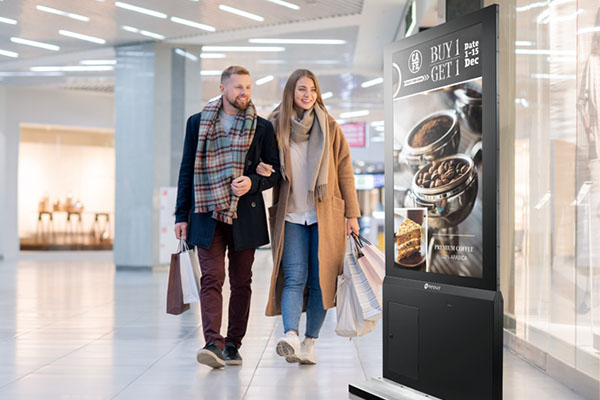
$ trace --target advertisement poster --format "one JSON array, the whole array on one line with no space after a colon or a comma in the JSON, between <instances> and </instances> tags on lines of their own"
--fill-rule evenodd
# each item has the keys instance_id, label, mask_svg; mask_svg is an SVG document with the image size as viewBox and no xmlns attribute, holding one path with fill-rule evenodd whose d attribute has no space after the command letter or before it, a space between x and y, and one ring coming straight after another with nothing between
<instances>
[{"instance_id":1,"label":"advertisement poster","mask_svg":"<svg viewBox=\"0 0 600 400\"><path fill-rule=\"evenodd\" d=\"M393 64L394 208L394 246L395 266L399 268L474 278L482 278L482 79L480 55L481 24L476 24L460 31L395 53L392 57Z\"/></svg>"}]
</instances>

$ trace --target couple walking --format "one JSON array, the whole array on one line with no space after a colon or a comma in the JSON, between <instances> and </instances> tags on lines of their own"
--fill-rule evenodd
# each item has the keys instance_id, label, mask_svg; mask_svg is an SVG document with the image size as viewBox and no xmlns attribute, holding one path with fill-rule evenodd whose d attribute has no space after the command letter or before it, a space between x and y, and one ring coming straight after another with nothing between
<instances>
[{"instance_id":1,"label":"couple walking","mask_svg":"<svg viewBox=\"0 0 600 400\"><path fill-rule=\"evenodd\" d=\"M328 309L334 307L337 276L342 273L346 234L359 231L357 219L359 212L349 148L341 129L325 108L317 80L311 71L302 68L291 73L285 86L282 101L266 120L258 116L251 100L251 81L249 72L244 67L232 66L222 71L220 88L221 96L188 119L182 160L179 174L175 234L197 247L201 270L200 303L205 346L196 353L198 362L215 368L243 364L239 349L246 331L250 309L252 266L256 248L269 242L262 191L274 187L273 206L269 208L273 256L273 270L266 312L268 316L282 315L284 333L275 350L290 363L315 364L314 346ZM229 258L228 272L230 285L229 318L226 338L220 334L222 313L222 288L225 278L225 253ZM304 309L307 316L305 339L299 342L299 319Z\"/></svg>"}]
</instances>

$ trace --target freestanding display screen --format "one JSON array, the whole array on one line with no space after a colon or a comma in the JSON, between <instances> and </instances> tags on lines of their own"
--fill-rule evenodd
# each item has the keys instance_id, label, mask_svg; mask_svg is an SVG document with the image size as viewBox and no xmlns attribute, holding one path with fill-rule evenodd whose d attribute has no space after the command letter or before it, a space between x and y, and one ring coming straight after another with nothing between
<instances>
[{"instance_id":1,"label":"freestanding display screen","mask_svg":"<svg viewBox=\"0 0 600 400\"><path fill-rule=\"evenodd\" d=\"M386 207L388 257L395 261L388 265L387 273L393 276L496 290L497 273L496 253L497 155L496 48L495 13L488 11L489 18L495 18L488 26L482 19L453 24L452 22L428 30L401 41L386 55L388 94L392 99L386 103L387 125L393 129L387 131L386 142L393 145L393 155L388 155L388 163L393 163L393 195L385 200L393 202L393 207Z\"/></svg>"}]
</instances>

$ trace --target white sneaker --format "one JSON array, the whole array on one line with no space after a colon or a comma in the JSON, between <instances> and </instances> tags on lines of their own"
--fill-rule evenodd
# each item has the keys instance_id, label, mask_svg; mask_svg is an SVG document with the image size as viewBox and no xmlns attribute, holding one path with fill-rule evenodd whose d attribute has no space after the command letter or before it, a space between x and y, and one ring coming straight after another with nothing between
<instances>
[{"instance_id":1,"label":"white sneaker","mask_svg":"<svg viewBox=\"0 0 600 400\"><path fill-rule=\"evenodd\" d=\"M300 363L303 364L313 365L317 363L316 362L314 351L315 339L313 338L306 337L301 344L301 350Z\"/></svg>"},{"instance_id":2,"label":"white sneaker","mask_svg":"<svg viewBox=\"0 0 600 400\"><path fill-rule=\"evenodd\" d=\"M276 351L279 356L285 357L285 360L289 363L295 363L300 362L300 357L301 349L300 342L298 336L294 332L289 331L278 341L276 347Z\"/></svg>"}]
</instances>

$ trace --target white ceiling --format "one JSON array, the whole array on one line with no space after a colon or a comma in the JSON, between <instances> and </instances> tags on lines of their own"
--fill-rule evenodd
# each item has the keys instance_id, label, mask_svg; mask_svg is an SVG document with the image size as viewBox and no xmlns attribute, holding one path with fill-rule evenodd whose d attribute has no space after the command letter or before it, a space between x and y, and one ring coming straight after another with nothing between
<instances>
[{"instance_id":1,"label":"white ceiling","mask_svg":"<svg viewBox=\"0 0 600 400\"><path fill-rule=\"evenodd\" d=\"M288 0L300 6L300 10L294 10L263 0L124 0L124 2L164 13L168 18L161 19L116 7L113 0L0 0L0 17L17 20L17 25L0 23L0 50L19 53L19 58L0 57L0 84L38 86L112 92L114 84L114 72L66 72L56 76L31 76L31 66L78 65L81 60L114 58L113 46L153 39L121 29L125 25L164 35L166 42L183 48L204 45L248 45L248 38L313 38L346 40L343 45L282 45L287 49L280 53L228 53L225 59L202 59L202 68L220 70L231 64L242 64L252 72L255 79L270 74L275 76L274 81L253 89L253 98L260 98L263 108L278 102L285 79L295 68L306 67L314 71L319 78L323 92L332 91L334 96L327 101L329 106L342 111L346 109L372 109L381 116L373 115L368 119L382 119L382 85L361 89L360 83L383 75L383 48L397 38L403 21L407 0ZM263 16L264 22L259 22L231 14L218 9L220 3ZM10 37L20 37L60 46L60 51L42 49L11 42ZM39 11L37 4L88 17L89 23ZM63 36L57 32L61 29L104 39L106 43L102 45ZM171 22L170 17L177 17L216 27L215 33ZM207 100L217 93L217 79L203 76L203 97ZM437 0L419 0L424 7Z\"/></svg>"}]
</instances>

